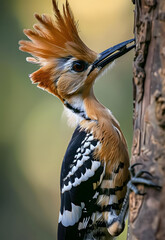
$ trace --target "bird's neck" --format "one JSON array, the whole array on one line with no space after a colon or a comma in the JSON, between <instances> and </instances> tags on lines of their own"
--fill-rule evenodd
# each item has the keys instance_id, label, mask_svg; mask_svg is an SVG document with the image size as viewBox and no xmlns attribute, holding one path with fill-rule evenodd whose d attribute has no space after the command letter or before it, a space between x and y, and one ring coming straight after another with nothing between
<instances>
[{"instance_id":1,"label":"bird's neck","mask_svg":"<svg viewBox=\"0 0 165 240\"><path fill-rule=\"evenodd\" d=\"M79 121L86 119L84 120L91 120L88 116L86 112L86 109L85 108L83 99L81 95L78 95L71 98L72 99L66 100L64 102L64 106L65 104L66 109L70 114L74 114L75 116L75 117L79 118Z\"/></svg>"},{"instance_id":2,"label":"bird's neck","mask_svg":"<svg viewBox=\"0 0 165 240\"><path fill-rule=\"evenodd\" d=\"M63 102L66 108L65 108L67 115L70 124L68 125L74 125L72 126L79 124L83 121L92 122L103 122L105 121L109 123L111 121L116 122L116 124L118 124L116 120L113 116L111 112L100 103L96 98L93 92L93 89L91 89L90 92L83 95L81 94L82 95L79 94Z\"/></svg>"}]
</instances>

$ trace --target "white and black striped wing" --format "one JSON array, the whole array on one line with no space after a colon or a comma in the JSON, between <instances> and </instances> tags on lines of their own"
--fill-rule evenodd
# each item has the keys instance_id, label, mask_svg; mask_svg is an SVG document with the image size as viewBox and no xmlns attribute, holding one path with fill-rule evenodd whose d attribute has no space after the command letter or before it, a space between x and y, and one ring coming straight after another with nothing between
<instances>
[{"instance_id":1,"label":"white and black striped wing","mask_svg":"<svg viewBox=\"0 0 165 240\"><path fill-rule=\"evenodd\" d=\"M94 210L93 208L96 207L95 200L96 202L97 187L101 181L103 177L104 173L104 167L99 160L93 158L93 153L95 148L99 145L99 141L94 139L92 134L80 131L78 127L75 131L68 147L63 161L61 175L61 206L59 219L58 234L58 239L62 240L71 239L83 239L83 231L90 223L90 219L91 215Z\"/></svg>"}]
</instances>

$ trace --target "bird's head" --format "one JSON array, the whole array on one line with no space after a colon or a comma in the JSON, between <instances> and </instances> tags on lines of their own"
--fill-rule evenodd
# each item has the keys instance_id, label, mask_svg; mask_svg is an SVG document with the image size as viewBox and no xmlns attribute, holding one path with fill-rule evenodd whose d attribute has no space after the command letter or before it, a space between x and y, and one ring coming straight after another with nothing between
<instances>
[{"instance_id":1,"label":"bird's head","mask_svg":"<svg viewBox=\"0 0 165 240\"><path fill-rule=\"evenodd\" d=\"M25 35L31 40L27 41L24 40L20 41L20 50L30 53L34 57L28 57L27 61L38 64L40 65L40 69L30 75L32 82L38 84L38 86L57 96L64 103L78 94L81 94L83 98L89 93L96 78L105 67L106 66L118 57L124 54L133 48L134 45L127 47L127 44L133 43L133 39L114 46L99 54L88 48L80 38L78 34L77 25L67 0L65 5L63 5L63 14L61 14L58 8L56 0L53 0L53 5L55 16L55 20L46 15L42 15L34 14L39 23L34 25L34 30L24 30Z\"/></svg>"}]
</instances>

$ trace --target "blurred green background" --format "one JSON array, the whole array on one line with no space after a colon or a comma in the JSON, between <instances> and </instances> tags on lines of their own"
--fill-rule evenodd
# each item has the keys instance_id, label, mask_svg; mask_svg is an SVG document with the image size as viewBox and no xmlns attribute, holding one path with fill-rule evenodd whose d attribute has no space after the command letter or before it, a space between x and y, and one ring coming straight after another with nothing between
<instances>
[{"instance_id":1,"label":"blurred green background","mask_svg":"<svg viewBox=\"0 0 165 240\"><path fill-rule=\"evenodd\" d=\"M25 58L29 55L18 50L18 40L27 38L22 33L23 28L31 28L35 21L33 15L35 12L52 14L52 7L51 0L39 1L41 0L1 0L0 13L0 31L1 76L0 99L1 108L0 127L0 150L1 154L0 167L0 240L56 240L56 232L58 219L59 203L59 189L60 167L67 145L74 129L70 129L67 125L66 119L62 117L63 107L59 100L46 92L42 91L32 84L27 76L38 67L25 62ZM69 0L71 6L76 18L79 22L80 35L87 45L98 53L113 45L133 37L133 5L131 1L113 0ZM98 99L114 113L120 124L128 143L129 151L131 147L132 133L132 69L133 51L117 61L114 67L103 76L95 85L95 93ZM59 0L59 7L61 8L64 1ZM123 234L119 239L125 239L127 234Z\"/></svg>"}]
</instances>

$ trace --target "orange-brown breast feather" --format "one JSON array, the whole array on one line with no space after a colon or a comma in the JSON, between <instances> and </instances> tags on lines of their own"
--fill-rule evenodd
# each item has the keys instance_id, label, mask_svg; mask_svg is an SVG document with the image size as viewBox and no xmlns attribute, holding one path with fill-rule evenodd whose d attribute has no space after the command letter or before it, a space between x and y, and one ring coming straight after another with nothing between
<instances>
[{"instance_id":1,"label":"orange-brown breast feather","mask_svg":"<svg viewBox=\"0 0 165 240\"><path fill-rule=\"evenodd\" d=\"M78 34L77 25L67 0L65 5L63 5L63 16L58 8L56 0L52 0L53 4L55 19L52 19L50 16L44 15L41 16L35 13L35 16L39 23L34 25L34 30L30 30L28 29L24 30L25 35L31 40L29 41L23 40L19 42L20 44L20 50L30 53L33 57L26 59L33 63L38 63L41 67L39 72L39 70L31 75L31 78L34 83L39 83L38 87L39 86L43 88L56 95L57 93L52 85L52 84L55 79L55 75L51 75L56 73L56 59L62 57L73 56L79 59L91 62L95 59L96 53L89 49L83 42L80 38ZM50 71L50 69L54 69L54 71Z\"/></svg>"},{"instance_id":2,"label":"orange-brown breast feather","mask_svg":"<svg viewBox=\"0 0 165 240\"><path fill-rule=\"evenodd\" d=\"M129 168L129 159L127 147L124 137L118 124L113 115L109 113L108 109L107 109L102 105L92 96L84 100L84 103L89 117L96 120L89 123L86 119L80 123L82 129L93 133L94 137L100 141L101 146L95 150L95 157L106 163L105 175L105 179L113 179L113 186L121 188L121 191L116 191L116 195L118 200L123 199L126 193L127 188L126 184L130 176L128 168ZM109 197L104 197L104 201L101 200L100 204L105 204L105 200L108 205ZM118 173L115 173L121 163L123 164L123 167L119 169Z\"/></svg>"},{"instance_id":3,"label":"orange-brown breast feather","mask_svg":"<svg viewBox=\"0 0 165 240\"><path fill-rule=\"evenodd\" d=\"M95 138L101 141L101 147L95 154L99 157L98 158L106 162L107 164L106 170L110 172L115 168L116 168L119 162L121 161L125 163L125 165L129 166L129 160L126 142L119 126L116 120L113 116L114 115L110 114L109 110L99 103L92 93L91 92L91 96L85 98L84 101L85 106L88 116L92 119L94 119L98 121L94 121L89 124L86 120L82 121L80 124L83 128L90 132L93 132ZM110 163L109 167L108 163Z\"/></svg>"}]
</instances>

